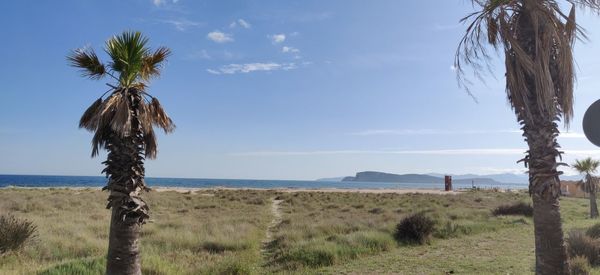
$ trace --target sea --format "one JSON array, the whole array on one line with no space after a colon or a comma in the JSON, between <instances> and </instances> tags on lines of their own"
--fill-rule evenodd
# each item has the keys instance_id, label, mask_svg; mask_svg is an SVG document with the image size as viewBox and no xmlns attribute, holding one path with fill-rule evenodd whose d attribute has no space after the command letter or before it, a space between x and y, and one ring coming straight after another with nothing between
<instances>
[{"instance_id":1,"label":"sea","mask_svg":"<svg viewBox=\"0 0 600 275\"><path fill-rule=\"evenodd\" d=\"M323 181L281 180L234 179L215 179L193 178L162 178L146 177L146 183L151 187L177 187L200 188L220 187L239 188L260 188L265 189L280 188L313 189L328 188L351 189L444 189L444 183L397 183L375 182L345 182ZM104 187L108 179L102 176L68 176L46 175L0 175L0 187L7 187L11 186L24 187ZM497 188L502 189L527 189L527 184L498 183L493 185L487 184L461 184L453 183L453 189L469 189L475 187L485 189Z\"/></svg>"}]
</instances>

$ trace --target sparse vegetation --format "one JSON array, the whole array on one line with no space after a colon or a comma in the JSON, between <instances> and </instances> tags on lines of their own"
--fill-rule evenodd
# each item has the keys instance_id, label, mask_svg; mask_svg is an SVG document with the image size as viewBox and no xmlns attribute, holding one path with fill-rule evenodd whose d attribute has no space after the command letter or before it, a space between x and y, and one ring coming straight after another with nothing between
<instances>
[{"instance_id":1,"label":"sparse vegetation","mask_svg":"<svg viewBox=\"0 0 600 275\"><path fill-rule=\"evenodd\" d=\"M151 222L144 226L142 244L142 270L144 274L234 274L297 273L301 274L366 273L443 274L450 271L460 274L487 274L503 270L513 275L531 272L534 260L531 217L495 216L490 212L501 205L525 201L529 196L525 193L498 193L482 191L465 192L457 195L336 193L316 192L285 193L272 191L242 190L208 190L188 193L166 192L151 192L146 195L154 202ZM10 189L0 189L0 213L10 212L17 217L31 221L39 226L36 241L25 246L20 253L8 253L0 258L0 274L102 274L105 261L109 213L102 208L104 193L93 189L68 190L60 189ZM393 237L397 223L411 213L422 213L436 222L429 245L417 246L398 244ZM587 219L588 209L587 199L568 199L560 201L565 219L564 226L566 230L588 228L594 224L594 220ZM260 253L266 230L273 218L270 203L276 197L281 200L282 222L273 230L273 241L268 244L269 253ZM591 268L592 275L599 273L600 268Z\"/></svg>"},{"instance_id":2,"label":"sparse vegetation","mask_svg":"<svg viewBox=\"0 0 600 275\"><path fill-rule=\"evenodd\" d=\"M10 251L14 251L19 250L29 241L35 236L36 230L36 226L31 222L27 220L18 219L11 215L2 215L0 218L0 255Z\"/></svg>"},{"instance_id":3,"label":"sparse vegetation","mask_svg":"<svg viewBox=\"0 0 600 275\"><path fill-rule=\"evenodd\" d=\"M412 244L422 244L426 243L429 239L434 230L435 221L425 215L421 213L417 213L409 216L405 218L397 225L394 237L398 242Z\"/></svg>"},{"instance_id":4,"label":"sparse vegetation","mask_svg":"<svg viewBox=\"0 0 600 275\"><path fill-rule=\"evenodd\" d=\"M588 260L585 256L577 256L575 257L570 259L569 263L571 270L571 275L589 275L591 267L590 266Z\"/></svg>"},{"instance_id":5,"label":"sparse vegetation","mask_svg":"<svg viewBox=\"0 0 600 275\"><path fill-rule=\"evenodd\" d=\"M502 215L521 215L529 217L533 217L533 209L531 205L523 202L518 202L513 204L505 205L500 206L493 210L493 215L497 216Z\"/></svg>"},{"instance_id":6,"label":"sparse vegetation","mask_svg":"<svg viewBox=\"0 0 600 275\"><path fill-rule=\"evenodd\" d=\"M577 256L582 256L586 258L591 265L600 265L600 241L596 239L590 237L585 234L580 230L573 230L569 232L567 240L567 249L569 257L573 258Z\"/></svg>"},{"instance_id":7,"label":"sparse vegetation","mask_svg":"<svg viewBox=\"0 0 600 275\"><path fill-rule=\"evenodd\" d=\"M599 223L592 226L586 230L586 235L592 238L598 239L599 237L600 239L600 223Z\"/></svg>"}]
</instances>

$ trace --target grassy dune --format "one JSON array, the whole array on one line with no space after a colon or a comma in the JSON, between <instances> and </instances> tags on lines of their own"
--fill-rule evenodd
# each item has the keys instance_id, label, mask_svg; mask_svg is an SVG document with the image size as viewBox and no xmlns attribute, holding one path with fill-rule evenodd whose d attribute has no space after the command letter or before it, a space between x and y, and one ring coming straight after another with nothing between
<instances>
[{"instance_id":1,"label":"grassy dune","mask_svg":"<svg viewBox=\"0 0 600 275\"><path fill-rule=\"evenodd\" d=\"M284 193L272 191L211 190L187 194L172 192L153 192L146 194L152 213L152 221L143 227L142 254L144 274L258 274L283 272L303 274L322 273L372 274L387 273L414 274L443 274L451 271L458 274L526 274L532 272L534 257L532 219L524 216L492 216L491 210L503 204L530 200L525 193L466 192L458 195L333 193L311 192ZM105 208L106 193L96 190L34 189L0 189L0 213L7 213L33 221L38 226L38 237L21 251L0 256L0 274L103 274L107 241L109 212ZM392 237L395 226L403 216L421 211L436 221L436 228L428 244L421 246L398 244ZM583 199L563 199L561 203L565 230L588 227L599 221L587 219L588 201ZM272 240L264 245L266 231L273 218L271 203L273 199L280 199L281 223L272 229ZM600 269L593 271L600 274Z\"/></svg>"}]
</instances>

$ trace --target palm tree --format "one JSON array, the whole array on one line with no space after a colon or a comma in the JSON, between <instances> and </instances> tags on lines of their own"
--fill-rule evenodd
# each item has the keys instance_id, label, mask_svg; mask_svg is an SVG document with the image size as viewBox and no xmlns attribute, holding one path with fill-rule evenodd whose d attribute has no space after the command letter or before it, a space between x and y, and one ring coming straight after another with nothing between
<instances>
[{"instance_id":1,"label":"palm tree","mask_svg":"<svg viewBox=\"0 0 600 275\"><path fill-rule=\"evenodd\" d=\"M558 122L562 119L567 128L573 113L573 85L575 76L572 47L577 37L585 38L584 31L575 23L575 7L579 6L599 10L600 0L565 0L564 4L572 4L569 13L561 10L561 0L472 0L472 5L482 9L463 18L461 22L470 21L466 33L460 42L454 64L462 84L469 86L469 82L465 80L463 64L471 65L476 77L481 77L491 66L491 57L488 46L504 53L506 74L506 91L508 100L515 113L528 146L525 158L521 160L529 170L529 192L533 200L534 212L534 227L536 255L536 274L568 274L568 264L564 243L559 208L560 183L557 158L562 156L556 138L559 133Z\"/></svg>"},{"instance_id":2,"label":"palm tree","mask_svg":"<svg viewBox=\"0 0 600 275\"><path fill-rule=\"evenodd\" d=\"M571 166L580 173L585 175L585 180L580 181L580 186L584 192L589 193L590 197L590 218L597 218L599 215L596 200L597 181L592 175L592 173L595 173L600 165L600 161L588 157L588 158L581 160L576 160L576 162Z\"/></svg>"},{"instance_id":3,"label":"palm tree","mask_svg":"<svg viewBox=\"0 0 600 275\"><path fill-rule=\"evenodd\" d=\"M108 179L108 184L102 189L110 191L107 208L112 208L106 274L141 274L139 247L139 237L141 226L149 217L147 204L141 197L141 191L149 190L144 181L145 170L144 165L145 158L155 158L157 153L157 140L152 126L161 127L166 133L173 132L175 125L162 108L158 100L146 92L146 86L150 79L159 76L161 65L170 54L170 49L162 47L152 52L146 45L149 40L137 32L125 32L120 35L112 37L106 42L105 51L111 59L108 63L102 63L92 49L86 48L75 50L66 57L71 65L81 69L83 76L95 79L111 77L116 84L106 84L111 87L86 110L80 120L79 127L94 133L92 141L92 157L97 156L100 149L106 149L108 153L103 172Z\"/></svg>"}]
</instances>

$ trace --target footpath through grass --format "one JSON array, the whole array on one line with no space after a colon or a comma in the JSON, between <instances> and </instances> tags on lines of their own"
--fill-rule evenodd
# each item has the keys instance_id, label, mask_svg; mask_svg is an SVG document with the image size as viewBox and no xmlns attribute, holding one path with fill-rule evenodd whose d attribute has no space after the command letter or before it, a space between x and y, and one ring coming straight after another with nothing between
<instances>
[{"instance_id":1,"label":"footpath through grass","mask_svg":"<svg viewBox=\"0 0 600 275\"><path fill-rule=\"evenodd\" d=\"M455 195L409 194L386 194L303 192L285 193L273 191L238 190L218 190L214 189L186 194L174 192L152 192L145 195L151 207L152 221L143 227L142 246L142 262L144 274L266 274L270 273L327 274L440 274L452 272L456 274L532 274L534 259L532 218L521 216L493 216L492 210L503 204L530 201L527 193L467 192ZM0 189L0 214L10 214L33 221L38 228L38 237L21 251L0 256L0 274L103 274L108 233L109 211L105 209L106 194L98 190L32 189ZM436 221L433 236L427 244L421 246L398 244L393 237L396 224L404 217L415 213L422 213ZM562 199L561 203L565 232L574 228L587 228L600 220L589 220L588 215L588 201L584 199ZM266 232L273 219L272 199L280 200L281 222L270 229L272 240L269 244L268 253L261 253ZM600 274L600 269L593 269L594 274Z\"/></svg>"}]
</instances>

